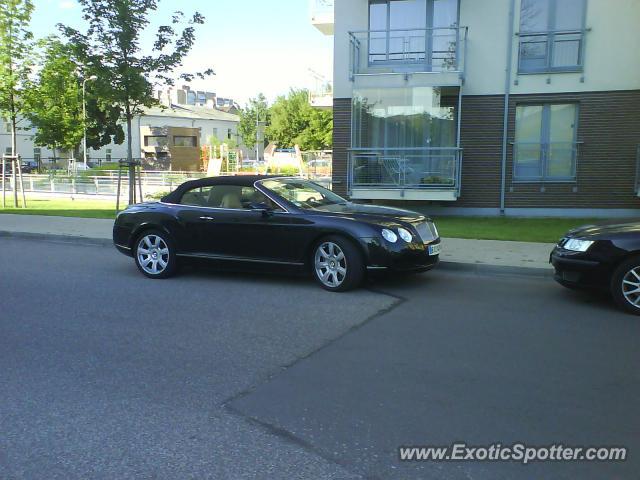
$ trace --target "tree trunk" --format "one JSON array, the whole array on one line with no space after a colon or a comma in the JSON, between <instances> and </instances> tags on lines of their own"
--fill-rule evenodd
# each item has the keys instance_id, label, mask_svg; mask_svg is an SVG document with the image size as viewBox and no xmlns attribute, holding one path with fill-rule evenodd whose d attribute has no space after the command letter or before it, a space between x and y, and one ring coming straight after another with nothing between
<instances>
[{"instance_id":1,"label":"tree trunk","mask_svg":"<svg viewBox=\"0 0 640 480\"><path fill-rule=\"evenodd\" d=\"M12 106L11 125L12 129L11 136L12 174L13 189L14 201L14 207L17 208L18 207L17 176L18 168L20 168L19 160L18 162L17 157L17 121L15 113L13 110L13 104Z\"/></svg>"},{"instance_id":2,"label":"tree trunk","mask_svg":"<svg viewBox=\"0 0 640 480\"><path fill-rule=\"evenodd\" d=\"M129 205L136 203L135 194L135 167L133 164L132 139L132 116L131 111L128 104L126 107L127 135L127 161L129 162L128 166L129 188Z\"/></svg>"},{"instance_id":3,"label":"tree trunk","mask_svg":"<svg viewBox=\"0 0 640 480\"><path fill-rule=\"evenodd\" d=\"M17 121L15 116L12 116L11 121L11 129L12 127L11 136L11 155L15 157L16 155L17 157Z\"/></svg>"}]
</instances>

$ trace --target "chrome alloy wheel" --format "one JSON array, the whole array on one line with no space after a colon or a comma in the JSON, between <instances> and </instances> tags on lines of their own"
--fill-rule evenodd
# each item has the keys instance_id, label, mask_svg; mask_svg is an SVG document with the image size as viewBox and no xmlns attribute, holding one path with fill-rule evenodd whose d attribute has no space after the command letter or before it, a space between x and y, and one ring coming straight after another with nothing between
<instances>
[{"instance_id":1,"label":"chrome alloy wheel","mask_svg":"<svg viewBox=\"0 0 640 480\"><path fill-rule=\"evenodd\" d=\"M167 245L163 239L157 235L151 234L142 238L138 244L136 253L139 265L145 272L151 275L159 275L167 268L170 253Z\"/></svg>"},{"instance_id":2,"label":"chrome alloy wheel","mask_svg":"<svg viewBox=\"0 0 640 480\"><path fill-rule=\"evenodd\" d=\"M635 308L640 308L640 267L636 267L628 271L623 278L622 283L622 292L625 299Z\"/></svg>"},{"instance_id":3,"label":"chrome alloy wheel","mask_svg":"<svg viewBox=\"0 0 640 480\"><path fill-rule=\"evenodd\" d=\"M332 288L337 288L344 282L347 272L347 264L345 255L340 246L332 242L323 242L317 249L315 255L315 268L316 274L321 283L326 286Z\"/></svg>"}]
</instances>

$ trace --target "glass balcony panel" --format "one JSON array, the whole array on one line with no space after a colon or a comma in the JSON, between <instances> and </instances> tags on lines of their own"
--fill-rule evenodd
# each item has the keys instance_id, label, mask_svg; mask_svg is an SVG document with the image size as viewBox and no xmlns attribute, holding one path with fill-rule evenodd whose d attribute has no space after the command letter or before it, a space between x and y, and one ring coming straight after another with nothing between
<instances>
[{"instance_id":1,"label":"glass balcony panel","mask_svg":"<svg viewBox=\"0 0 640 480\"><path fill-rule=\"evenodd\" d=\"M539 143L520 143L515 145L514 166L514 177L518 179L538 179L542 177L542 145Z\"/></svg>"},{"instance_id":2,"label":"glass balcony panel","mask_svg":"<svg viewBox=\"0 0 640 480\"><path fill-rule=\"evenodd\" d=\"M546 166L546 178L563 179L571 179L575 178L576 164L575 166L576 152L574 142L566 142L564 143L553 143L549 144L549 151Z\"/></svg>"},{"instance_id":3,"label":"glass balcony panel","mask_svg":"<svg viewBox=\"0 0 640 480\"><path fill-rule=\"evenodd\" d=\"M398 188L420 188L424 189L435 188L455 189L458 184L458 174L462 157L460 148L390 148L354 149L350 152L350 170L351 187Z\"/></svg>"},{"instance_id":4,"label":"glass balcony panel","mask_svg":"<svg viewBox=\"0 0 640 480\"><path fill-rule=\"evenodd\" d=\"M563 35L555 36L553 46L553 56L552 67L556 68L567 67L575 67L580 65L581 34L567 34Z\"/></svg>"},{"instance_id":5,"label":"glass balcony panel","mask_svg":"<svg viewBox=\"0 0 640 480\"><path fill-rule=\"evenodd\" d=\"M382 72L463 72L464 48L466 44L466 28L447 27L445 28L394 30L350 32L352 62L351 69L352 75Z\"/></svg>"}]
</instances>

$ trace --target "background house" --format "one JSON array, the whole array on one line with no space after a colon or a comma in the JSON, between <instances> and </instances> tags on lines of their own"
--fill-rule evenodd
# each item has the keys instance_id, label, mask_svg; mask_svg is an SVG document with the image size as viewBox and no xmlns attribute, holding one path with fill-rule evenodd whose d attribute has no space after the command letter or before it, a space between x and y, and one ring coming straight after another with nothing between
<instances>
[{"instance_id":1,"label":"background house","mask_svg":"<svg viewBox=\"0 0 640 480\"><path fill-rule=\"evenodd\" d=\"M216 95L208 92L198 92L204 95L194 97L202 100L192 105L188 104L194 92L185 88L157 94L161 105L151 108L145 109L144 114L134 117L132 141L134 157L145 158L151 151L145 143L145 137L150 136L150 129L163 129L167 131L174 129L191 129L186 137L197 137L196 141L186 140L199 146L208 144L212 136L222 142L241 143L238 134L239 115L216 108ZM26 160L40 160L47 163L54 157L54 152L47 148L35 146L32 139L35 132L30 128L18 131L18 153ZM89 149L88 156L91 162L108 162L127 157L127 138L122 144L110 144L98 150ZM3 121L0 125L0 152L6 152L11 146L10 124ZM69 157L68 152L56 152L56 157L65 159ZM29 127L25 120L19 122L22 128ZM183 103L172 103L175 100ZM169 143L173 146L173 139Z\"/></svg>"},{"instance_id":2,"label":"background house","mask_svg":"<svg viewBox=\"0 0 640 480\"><path fill-rule=\"evenodd\" d=\"M638 145L640 141L640 57L632 46L640 45L640 2L630 0L337 0L312 2L324 11L311 19L323 33L334 34L334 189L357 199L388 202L397 201L433 212L482 214L601 215L635 214L640 204L638 197ZM333 15L326 14L326 3L335 3Z\"/></svg>"}]
</instances>

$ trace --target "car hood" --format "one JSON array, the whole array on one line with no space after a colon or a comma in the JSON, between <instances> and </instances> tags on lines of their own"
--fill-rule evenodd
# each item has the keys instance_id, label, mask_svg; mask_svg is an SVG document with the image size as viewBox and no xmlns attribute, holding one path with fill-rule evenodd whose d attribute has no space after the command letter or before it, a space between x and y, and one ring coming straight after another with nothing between
<instances>
[{"instance_id":1,"label":"car hood","mask_svg":"<svg viewBox=\"0 0 640 480\"><path fill-rule=\"evenodd\" d=\"M357 220L384 226L393 225L400 223L417 223L429 220L427 216L419 213L407 210L382 206L356 204L350 203L318 208L311 210L314 214L318 214L326 216L345 217L349 217Z\"/></svg>"},{"instance_id":2,"label":"car hood","mask_svg":"<svg viewBox=\"0 0 640 480\"><path fill-rule=\"evenodd\" d=\"M629 220L627 219L623 220L620 219L596 224L585 225L577 228L570 231L567 236L579 238L602 238L614 235L634 233L640 234L640 219Z\"/></svg>"}]
</instances>

